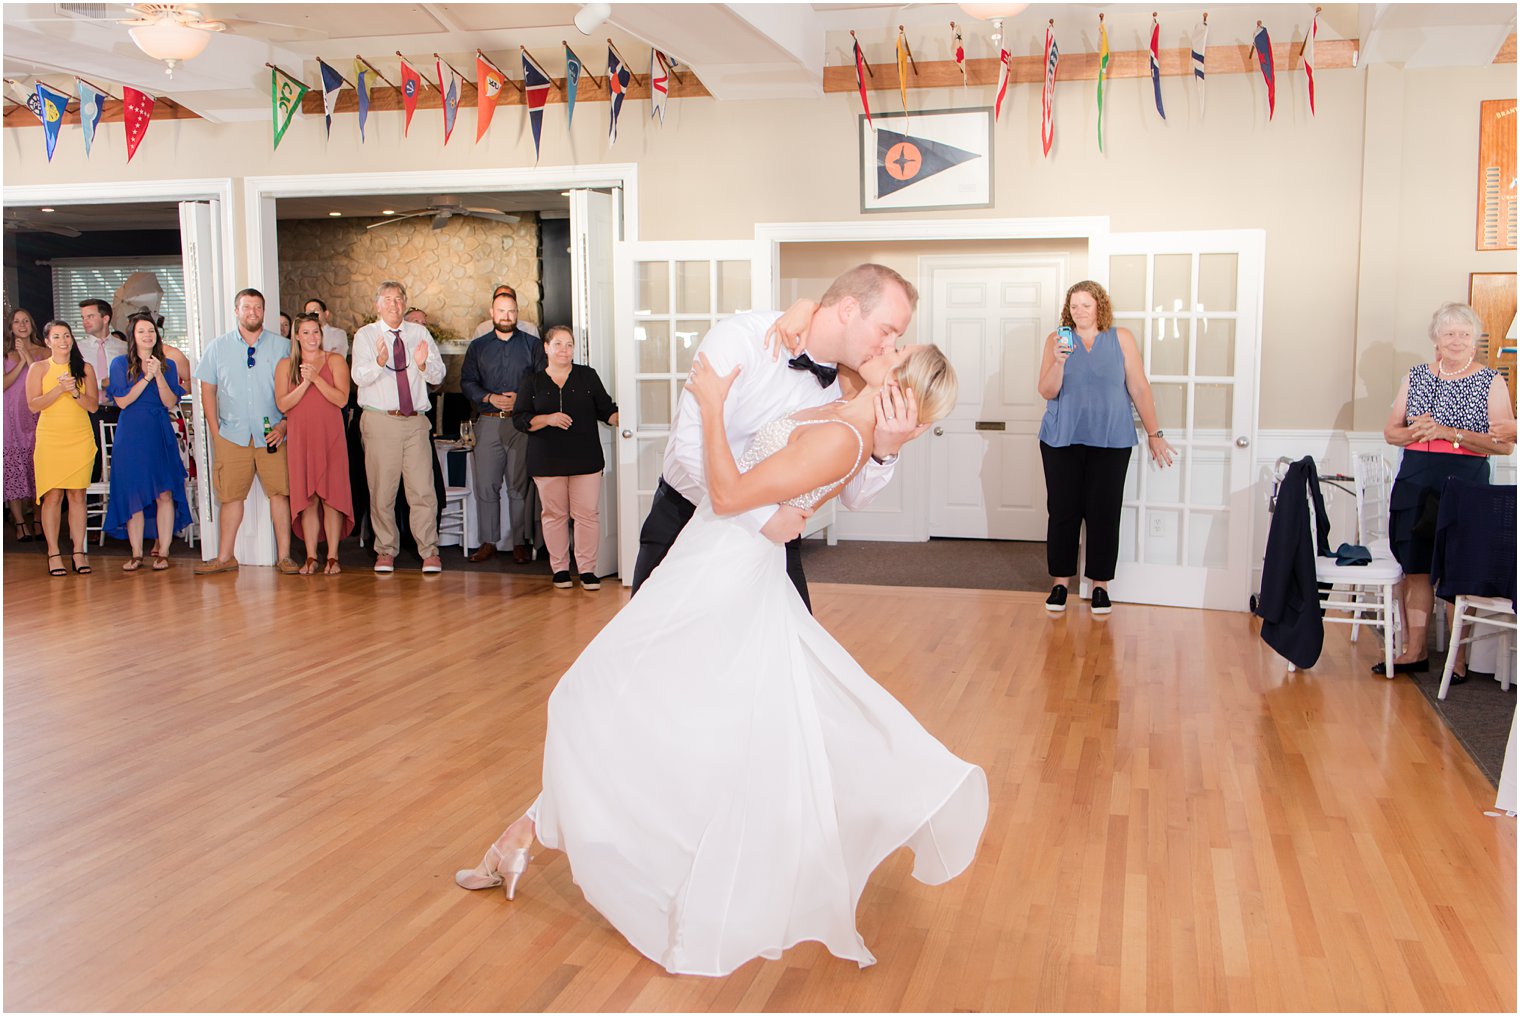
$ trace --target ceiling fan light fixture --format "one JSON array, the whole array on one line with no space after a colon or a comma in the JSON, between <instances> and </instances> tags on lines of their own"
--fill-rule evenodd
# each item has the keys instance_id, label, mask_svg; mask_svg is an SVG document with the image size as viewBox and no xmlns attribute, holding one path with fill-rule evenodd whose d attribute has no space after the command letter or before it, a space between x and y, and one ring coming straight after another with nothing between
<instances>
[{"instance_id":1,"label":"ceiling fan light fixture","mask_svg":"<svg viewBox=\"0 0 1520 1016\"><path fill-rule=\"evenodd\" d=\"M39 210L44 213L52 213L56 211L56 209L52 207L41 207Z\"/></svg>"},{"instance_id":2,"label":"ceiling fan light fixture","mask_svg":"<svg viewBox=\"0 0 1520 1016\"><path fill-rule=\"evenodd\" d=\"M1029 3L959 3L958 5L968 16L987 21L1000 20L1014 17L1021 13L1029 7Z\"/></svg>"},{"instance_id":3,"label":"ceiling fan light fixture","mask_svg":"<svg viewBox=\"0 0 1520 1016\"><path fill-rule=\"evenodd\" d=\"M210 30L188 27L175 21L161 20L153 23L129 28L129 35L141 51L153 59L165 61L166 71L171 77L176 65L200 55L209 43L211 34Z\"/></svg>"},{"instance_id":4,"label":"ceiling fan light fixture","mask_svg":"<svg viewBox=\"0 0 1520 1016\"><path fill-rule=\"evenodd\" d=\"M612 9L609 3L598 2L585 4L573 19L576 28L584 35L589 36L611 17Z\"/></svg>"}]
</instances>

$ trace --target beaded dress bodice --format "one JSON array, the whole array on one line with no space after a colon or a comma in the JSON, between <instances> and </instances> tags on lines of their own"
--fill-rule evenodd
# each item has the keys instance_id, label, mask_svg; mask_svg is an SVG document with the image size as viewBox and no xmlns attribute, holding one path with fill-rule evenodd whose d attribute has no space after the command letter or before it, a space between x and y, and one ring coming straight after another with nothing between
<instances>
[{"instance_id":1,"label":"beaded dress bodice","mask_svg":"<svg viewBox=\"0 0 1520 1016\"><path fill-rule=\"evenodd\" d=\"M858 446L857 459L849 471L838 480L802 494L783 503L810 510L855 473L864 454L864 443L861 434L852 424L836 419L818 419L800 420L787 416L771 421L760 428L736 464L740 472L746 472L787 445L794 430L800 426L833 423L846 425L857 438Z\"/></svg>"}]
</instances>

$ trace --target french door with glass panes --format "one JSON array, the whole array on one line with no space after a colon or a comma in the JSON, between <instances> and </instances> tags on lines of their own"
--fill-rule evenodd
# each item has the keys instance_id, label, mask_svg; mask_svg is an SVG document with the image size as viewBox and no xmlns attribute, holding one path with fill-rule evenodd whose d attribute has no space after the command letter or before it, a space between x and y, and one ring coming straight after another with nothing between
<instances>
[{"instance_id":1,"label":"french door with glass panes","mask_svg":"<svg viewBox=\"0 0 1520 1016\"><path fill-rule=\"evenodd\" d=\"M719 242L621 242L615 252L616 396L620 411L618 438L618 526L624 536L619 545L619 575L630 585L638 550L638 536L659 481L665 448L679 397L699 342L716 321L740 312L770 307L772 300L771 244L761 241Z\"/></svg>"},{"instance_id":2,"label":"french door with glass panes","mask_svg":"<svg viewBox=\"0 0 1520 1016\"><path fill-rule=\"evenodd\" d=\"M1120 534L1120 555L1110 595L1122 601L1235 610L1248 609L1251 575L1251 472L1258 406L1258 383L1265 232L1250 230L1106 235L1092 239L1089 271L1109 289L1116 325L1131 330L1139 345L1162 429L1178 454L1173 467L1162 469L1150 462L1144 439L1136 449L1126 479Z\"/></svg>"}]
</instances>

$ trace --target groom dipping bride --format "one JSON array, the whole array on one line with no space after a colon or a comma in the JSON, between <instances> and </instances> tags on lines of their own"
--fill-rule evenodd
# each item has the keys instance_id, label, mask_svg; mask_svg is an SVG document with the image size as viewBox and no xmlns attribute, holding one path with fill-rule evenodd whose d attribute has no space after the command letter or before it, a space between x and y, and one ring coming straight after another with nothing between
<instances>
[{"instance_id":1,"label":"groom dipping bride","mask_svg":"<svg viewBox=\"0 0 1520 1016\"><path fill-rule=\"evenodd\" d=\"M914 850L914 877L931 885L947 881L970 865L986 821L986 774L939 743L811 617L794 544L808 515L830 496L859 507L886 486L900 447L954 407L957 385L949 362L935 346L895 347L917 304L915 288L887 267L861 264L836 280L818 305L801 303L786 314L751 312L716 323L700 345L666 450L663 481L643 530L634 596L581 653L550 696L541 794L489 849L479 866L455 874L467 890L503 885L512 900L535 841L565 851L584 896L640 952L673 973L723 976L754 957L776 958L794 943L812 939L862 966L876 962L855 928L854 911L869 875L886 856L905 844ZM771 327L791 344L804 337L811 356L778 363L763 347Z\"/></svg>"}]
</instances>

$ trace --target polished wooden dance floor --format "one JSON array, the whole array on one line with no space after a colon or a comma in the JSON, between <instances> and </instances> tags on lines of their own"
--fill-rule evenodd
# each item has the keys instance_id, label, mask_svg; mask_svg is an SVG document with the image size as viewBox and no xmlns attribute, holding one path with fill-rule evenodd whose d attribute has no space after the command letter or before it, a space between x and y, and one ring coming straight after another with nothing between
<instances>
[{"instance_id":1,"label":"polished wooden dance floor","mask_svg":"<svg viewBox=\"0 0 1520 1016\"><path fill-rule=\"evenodd\" d=\"M559 673L626 598L622 589L554 591L541 581L468 574L453 555L443 576L278 577L270 568L196 580L183 557L171 573L123 575L101 557L94 576L48 579L35 555L4 558L4 1006L10 1010L1514 1010L1516 1005L1516 823L1486 815L1495 794L1413 685L1370 677L1374 640L1352 647L1337 626L1315 671L1288 675L1243 615L1121 606L1104 622L1079 607L1051 620L1031 593L818 586L818 618L951 749L987 769L992 795L989 827L972 868L942 888L913 882L906 851L887 859L864 892L858 924L880 963L863 971L808 943L721 980L670 976L632 950L581 898L562 854L541 854L511 905L498 892L463 892L451 881L534 796L548 695Z\"/></svg>"}]
</instances>

